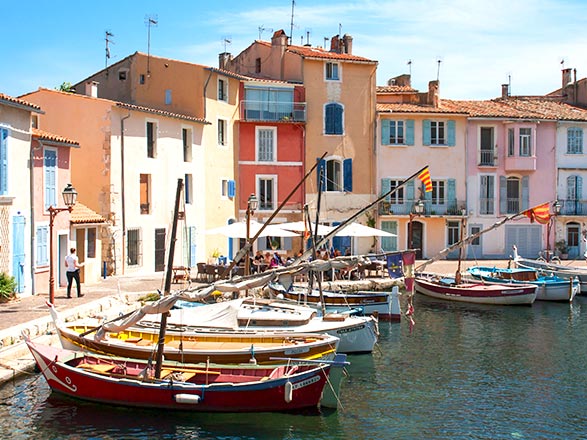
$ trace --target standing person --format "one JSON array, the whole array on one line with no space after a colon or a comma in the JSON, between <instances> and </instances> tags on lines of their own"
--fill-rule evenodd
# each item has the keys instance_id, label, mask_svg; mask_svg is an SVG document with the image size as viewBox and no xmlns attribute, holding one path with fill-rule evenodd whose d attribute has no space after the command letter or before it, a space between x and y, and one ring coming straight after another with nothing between
<instances>
[{"instance_id":1,"label":"standing person","mask_svg":"<svg viewBox=\"0 0 587 440\"><path fill-rule=\"evenodd\" d=\"M67 292L67 298L71 298L71 288L74 279L76 281L77 295L79 297L85 296L81 293L80 280L79 274L81 265L79 264L79 260L76 254L76 248L70 248L70 254L65 257L66 276L68 281Z\"/></svg>"}]
</instances>

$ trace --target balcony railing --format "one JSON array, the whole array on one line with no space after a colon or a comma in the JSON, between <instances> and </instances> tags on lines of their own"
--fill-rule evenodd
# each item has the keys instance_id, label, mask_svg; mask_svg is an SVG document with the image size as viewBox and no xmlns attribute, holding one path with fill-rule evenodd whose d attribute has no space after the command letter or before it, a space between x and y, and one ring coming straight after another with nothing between
<instances>
[{"instance_id":1,"label":"balcony railing","mask_svg":"<svg viewBox=\"0 0 587 440\"><path fill-rule=\"evenodd\" d=\"M561 207L560 211L560 215L576 215L583 216L587 215L587 200L578 200L569 199L565 200L559 200Z\"/></svg>"},{"instance_id":2,"label":"balcony railing","mask_svg":"<svg viewBox=\"0 0 587 440\"><path fill-rule=\"evenodd\" d=\"M422 215L426 216L437 215L441 216L444 215L462 215L462 210L466 208L466 201L450 200L441 200L433 202L430 200L423 200L424 208ZM406 200L402 203L379 202L379 215L408 215L415 212L414 206L419 201L417 199L413 200Z\"/></svg>"},{"instance_id":3,"label":"balcony railing","mask_svg":"<svg viewBox=\"0 0 587 440\"><path fill-rule=\"evenodd\" d=\"M479 166L496 166L496 149L482 149L484 150L480 150L479 162Z\"/></svg>"},{"instance_id":4,"label":"balcony railing","mask_svg":"<svg viewBox=\"0 0 587 440\"><path fill-rule=\"evenodd\" d=\"M240 105L241 110L240 114L241 120L248 121L266 121L299 122L306 122L306 102L288 102L266 101L260 101L242 100Z\"/></svg>"}]
</instances>

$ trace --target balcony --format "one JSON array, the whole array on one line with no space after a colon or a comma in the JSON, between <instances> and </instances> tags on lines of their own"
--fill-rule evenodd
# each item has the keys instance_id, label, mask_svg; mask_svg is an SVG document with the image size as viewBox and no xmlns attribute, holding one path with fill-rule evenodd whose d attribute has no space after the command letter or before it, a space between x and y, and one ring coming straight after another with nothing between
<instances>
[{"instance_id":1,"label":"balcony","mask_svg":"<svg viewBox=\"0 0 587 440\"><path fill-rule=\"evenodd\" d=\"M506 156L505 161L505 172L522 171L536 171L536 156Z\"/></svg>"},{"instance_id":2,"label":"balcony","mask_svg":"<svg viewBox=\"0 0 587 440\"><path fill-rule=\"evenodd\" d=\"M479 151L479 159L478 166L484 166L493 167L497 166L497 150L493 148L491 149L483 149Z\"/></svg>"},{"instance_id":3,"label":"balcony","mask_svg":"<svg viewBox=\"0 0 587 440\"><path fill-rule=\"evenodd\" d=\"M284 122L306 122L306 102L289 102L267 101L260 101L242 100L240 108L240 118L244 121Z\"/></svg>"},{"instance_id":4,"label":"balcony","mask_svg":"<svg viewBox=\"0 0 587 440\"><path fill-rule=\"evenodd\" d=\"M423 216L432 216L436 215L440 216L449 215L462 216L462 209L466 209L466 201L450 200L440 200L433 202L430 200L423 200L424 204L424 209ZM380 202L378 209L380 215L409 215L418 200L403 200L403 202L399 203Z\"/></svg>"},{"instance_id":5,"label":"balcony","mask_svg":"<svg viewBox=\"0 0 587 440\"><path fill-rule=\"evenodd\" d=\"M575 216L587 216L587 200L577 200L569 199L567 200L559 200L561 207L560 211L560 215Z\"/></svg>"}]
</instances>

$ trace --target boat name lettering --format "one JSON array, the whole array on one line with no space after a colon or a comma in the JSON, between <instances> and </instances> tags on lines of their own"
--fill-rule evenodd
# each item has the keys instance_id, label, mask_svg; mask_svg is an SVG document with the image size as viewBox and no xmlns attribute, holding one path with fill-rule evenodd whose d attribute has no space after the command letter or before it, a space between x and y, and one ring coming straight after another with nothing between
<instances>
[{"instance_id":1,"label":"boat name lettering","mask_svg":"<svg viewBox=\"0 0 587 440\"><path fill-rule=\"evenodd\" d=\"M343 334L347 333L361 330L365 328L365 326L363 323L362 325L356 326L349 328L345 328L337 331L338 334Z\"/></svg>"},{"instance_id":2,"label":"boat name lettering","mask_svg":"<svg viewBox=\"0 0 587 440\"><path fill-rule=\"evenodd\" d=\"M292 387L294 390L302 388L310 385L319 381L321 377L317 375L299 382L295 383Z\"/></svg>"},{"instance_id":3,"label":"boat name lettering","mask_svg":"<svg viewBox=\"0 0 587 440\"><path fill-rule=\"evenodd\" d=\"M300 347L296 348L289 348L284 351L285 355L289 355L296 354L305 353L309 351L309 349L304 347Z\"/></svg>"}]
</instances>

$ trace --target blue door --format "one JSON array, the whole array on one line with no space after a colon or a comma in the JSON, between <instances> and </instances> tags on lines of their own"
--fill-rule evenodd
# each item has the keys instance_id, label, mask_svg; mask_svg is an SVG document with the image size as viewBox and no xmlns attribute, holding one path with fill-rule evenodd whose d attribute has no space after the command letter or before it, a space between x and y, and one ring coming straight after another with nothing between
<instances>
[{"instance_id":1,"label":"blue door","mask_svg":"<svg viewBox=\"0 0 587 440\"><path fill-rule=\"evenodd\" d=\"M19 293L23 292L25 287L24 272L25 259L24 244L25 220L25 216L13 216L13 261L12 272L17 284L17 292Z\"/></svg>"}]
</instances>

